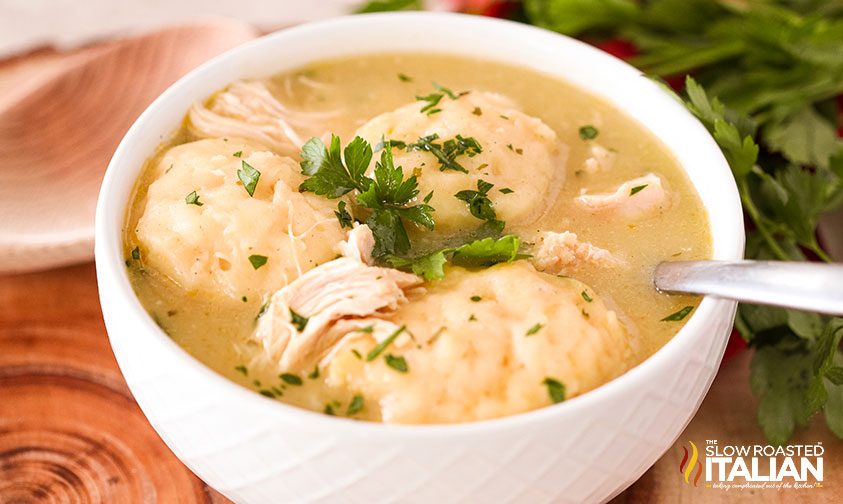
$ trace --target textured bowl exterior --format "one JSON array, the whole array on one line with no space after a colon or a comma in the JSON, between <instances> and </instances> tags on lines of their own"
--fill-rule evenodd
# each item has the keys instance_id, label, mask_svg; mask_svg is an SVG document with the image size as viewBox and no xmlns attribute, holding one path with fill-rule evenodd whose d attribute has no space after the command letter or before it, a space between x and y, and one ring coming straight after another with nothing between
<instances>
[{"instance_id":1,"label":"textured bowl exterior","mask_svg":"<svg viewBox=\"0 0 843 504\"><path fill-rule=\"evenodd\" d=\"M583 43L531 27L503 21L449 14L404 13L357 16L302 26L267 36L223 55L191 73L165 92L134 124L116 152L103 183L97 210L96 253L101 303L111 343L124 376L146 416L174 453L206 482L235 501L243 503L311 502L572 502L602 502L617 494L643 474L674 442L698 408L716 373L734 320L735 303L707 297L675 338L642 364L592 392L548 408L501 419L457 425L390 426L330 417L291 407L263 397L222 378L185 353L157 327L134 296L123 263L121 240L124 212L140 167L161 139L176 129L189 104L236 79L269 75L321 59L380 52L447 52L517 64L568 80L613 103L661 138L686 170L709 211L716 260L742 258L744 238L739 197L727 164L707 132L678 104L632 67Z\"/></svg>"}]
</instances>

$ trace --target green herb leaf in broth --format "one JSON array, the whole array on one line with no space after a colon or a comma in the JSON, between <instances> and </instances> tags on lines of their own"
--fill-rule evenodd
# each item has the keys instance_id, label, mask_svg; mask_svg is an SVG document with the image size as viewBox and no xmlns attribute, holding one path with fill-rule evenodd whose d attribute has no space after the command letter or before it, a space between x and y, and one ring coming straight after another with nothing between
<instances>
[{"instance_id":1,"label":"green herb leaf in broth","mask_svg":"<svg viewBox=\"0 0 843 504\"><path fill-rule=\"evenodd\" d=\"M591 140L597 137L599 133L597 129L593 126L589 125L586 125L579 128L579 135L581 139L586 140Z\"/></svg>"},{"instance_id":2,"label":"green herb leaf in broth","mask_svg":"<svg viewBox=\"0 0 843 504\"><path fill-rule=\"evenodd\" d=\"M346 414L347 416L351 416L356 414L360 412L364 407L364 399L362 395L356 393L353 397L347 409Z\"/></svg>"},{"instance_id":3,"label":"green herb leaf in broth","mask_svg":"<svg viewBox=\"0 0 843 504\"><path fill-rule=\"evenodd\" d=\"M378 357L401 333L405 331L406 327L402 325L385 339L374 347L366 356L366 361L372 361Z\"/></svg>"},{"instance_id":4,"label":"green herb leaf in broth","mask_svg":"<svg viewBox=\"0 0 843 504\"><path fill-rule=\"evenodd\" d=\"M661 321L665 322L674 321L680 321L685 319L690 312L695 308L692 306L686 306L681 309L661 319Z\"/></svg>"},{"instance_id":5,"label":"green herb leaf in broth","mask_svg":"<svg viewBox=\"0 0 843 504\"><path fill-rule=\"evenodd\" d=\"M552 403L556 404L562 402L566 399L566 389L563 383L556 379L550 377L546 377L542 383L547 387L548 393Z\"/></svg>"}]
</instances>

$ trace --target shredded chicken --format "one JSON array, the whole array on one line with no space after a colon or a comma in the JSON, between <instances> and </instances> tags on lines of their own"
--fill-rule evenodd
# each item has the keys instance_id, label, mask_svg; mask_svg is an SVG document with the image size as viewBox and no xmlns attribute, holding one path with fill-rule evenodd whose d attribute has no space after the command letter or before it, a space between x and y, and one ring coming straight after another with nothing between
<instances>
[{"instance_id":1,"label":"shredded chicken","mask_svg":"<svg viewBox=\"0 0 843 504\"><path fill-rule=\"evenodd\" d=\"M583 162L583 170L587 173L592 174L597 172L610 170L614 164L616 153L596 143L592 142L589 148L590 156Z\"/></svg>"},{"instance_id":2,"label":"shredded chicken","mask_svg":"<svg viewBox=\"0 0 843 504\"><path fill-rule=\"evenodd\" d=\"M579 241L575 233L564 231L566 232L545 232L540 235L537 247L532 258L533 265L541 271L553 274L566 274L584 263L605 267L613 267L623 264L622 260L616 257L609 251L585 242Z\"/></svg>"},{"instance_id":3,"label":"shredded chicken","mask_svg":"<svg viewBox=\"0 0 843 504\"><path fill-rule=\"evenodd\" d=\"M302 112L289 109L276 99L261 81L240 81L233 84L207 102L194 104L189 113L190 128L196 134L203 137L240 137L258 141L284 155L294 154L304 142L297 128L313 128L319 120L334 116L336 112Z\"/></svg>"},{"instance_id":4,"label":"shredded chicken","mask_svg":"<svg viewBox=\"0 0 843 504\"><path fill-rule=\"evenodd\" d=\"M361 260L372 253L366 242L371 233L366 226L359 226L350 232L344 253L349 255L325 263L307 272L272 296L269 310L260 320L255 336L262 345L268 357L278 364L279 371L301 371L322 358L339 340L353 328L370 322L356 319L367 319L393 311L407 300L405 292L421 285L423 281L420 277L393 269L369 266Z\"/></svg>"},{"instance_id":5,"label":"shredded chicken","mask_svg":"<svg viewBox=\"0 0 843 504\"><path fill-rule=\"evenodd\" d=\"M637 220L651 217L661 210L669 209L670 201L663 187L661 178L657 174L649 173L647 175L624 182L614 191L610 193L592 194L582 194L575 198L576 203L584 209L593 213L605 213L617 217L632 220Z\"/></svg>"},{"instance_id":6,"label":"shredded chicken","mask_svg":"<svg viewBox=\"0 0 843 504\"><path fill-rule=\"evenodd\" d=\"M342 256L359 261L368 265L372 265L374 261L372 254L375 242L373 234L370 228L366 225L356 224L354 228L349 231L346 240L339 243L338 247Z\"/></svg>"}]
</instances>

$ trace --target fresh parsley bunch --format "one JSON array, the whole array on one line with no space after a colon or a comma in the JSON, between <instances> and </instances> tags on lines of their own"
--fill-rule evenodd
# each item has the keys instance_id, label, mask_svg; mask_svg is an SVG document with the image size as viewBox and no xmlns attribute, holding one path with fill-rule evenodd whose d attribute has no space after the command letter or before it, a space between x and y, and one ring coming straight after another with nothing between
<instances>
[{"instance_id":1,"label":"fresh parsley bunch","mask_svg":"<svg viewBox=\"0 0 843 504\"><path fill-rule=\"evenodd\" d=\"M418 194L418 184L415 175L405 179L402 168L394 165L391 145L384 148L374 170L374 179L365 175L373 156L371 145L360 137L356 137L342 150L340 138L332 134L330 146L326 147L320 139L312 138L306 142L301 151L301 172L308 177L300 186L301 192L311 192L331 198L339 198L353 191L358 191L356 198L358 206L369 211L365 221L372 231L375 239L374 256L403 255L410 251L410 242L404 221L416 223L430 230L434 229L433 209L428 203L431 195L426 196L422 204L410 204ZM350 225L350 216L345 209L344 201L339 203L337 215L340 222Z\"/></svg>"},{"instance_id":2,"label":"fresh parsley bunch","mask_svg":"<svg viewBox=\"0 0 843 504\"><path fill-rule=\"evenodd\" d=\"M843 3L838 0L748 0L740 2L709 0L524 0L524 10L530 22L563 33L593 39L616 37L633 42L639 53L631 62L649 73L670 79L692 72L694 79L686 79L684 103L712 134L731 165L745 210L755 227L749 231L746 257L760 259L805 260L808 253L824 261L831 260L815 239L818 216L843 204L843 143L838 136L838 108L834 98L843 93ZM843 319L777 308L740 305L735 327L754 350L750 385L760 398L758 420L769 441L784 444L797 426L805 426L813 415L821 410L831 431L843 438L843 355L838 348L843 331Z\"/></svg>"}]
</instances>

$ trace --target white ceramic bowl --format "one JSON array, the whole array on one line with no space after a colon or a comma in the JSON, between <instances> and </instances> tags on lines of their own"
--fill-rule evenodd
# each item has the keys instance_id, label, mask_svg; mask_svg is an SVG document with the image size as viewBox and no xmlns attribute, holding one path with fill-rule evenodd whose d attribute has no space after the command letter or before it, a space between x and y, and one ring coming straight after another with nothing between
<instances>
[{"instance_id":1,"label":"white ceramic bowl","mask_svg":"<svg viewBox=\"0 0 843 504\"><path fill-rule=\"evenodd\" d=\"M177 82L149 107L126 134L107 171L97 205L96 256L101 303L112 347L129 386L150 422L175 454L206 482L235 501L246 503L310 502L596 502L606 500L631 484L669 448L695 413L716 372L733 322L736 303L706 298L676 337L642 364L596 390L551 407L501 419L457 425L393 426L334 418L291 407L263 397L221 377L184 352L159 329L135 297L125 269L121 238L127 202L143 163L162 139L177 129L190 104L237 79L266 76L322 59L382 52L441 52L517 64L564 79L607 99L661 138L686 170L701 197L711 220L714 259L742 258L744 234L738 193L725 159L703 127L661 89L630 66L583 43L539 29L499 20L450 14L402 13L341 18L284 30L239 47L207 63Z\"/></svg>"}]
</instances>

